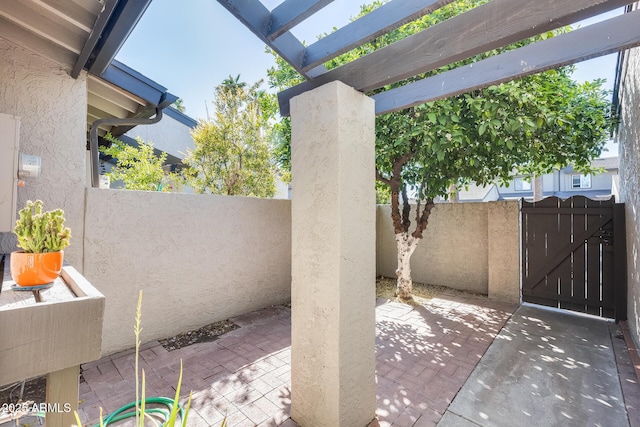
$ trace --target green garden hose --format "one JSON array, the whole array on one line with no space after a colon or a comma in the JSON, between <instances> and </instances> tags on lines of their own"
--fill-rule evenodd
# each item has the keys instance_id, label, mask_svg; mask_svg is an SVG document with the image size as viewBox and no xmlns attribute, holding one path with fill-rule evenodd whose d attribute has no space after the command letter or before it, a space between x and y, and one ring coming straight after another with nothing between
<instances>
[{"instance_id":1,"label":"green garden hose","mask_svg":"<svg viewBox=\"0 0 640 427\"><path fill-rule=\"evenodd\" d=\"M160 414L165 418L165 423L169 418L170 414L173 409L174 400L166 397L153 397L145 399L145 412L145 413L152 414ZM103 426L107 426L128 418L134 418L136 415L136 402L132 402L118 409L106 417L103 421ZM162 408L146 408L147 404L158 404L166 407L166 409ZM180 419L184 419L184 409L178 404ZM92 427L98 427L101 425L97 424ZM134 411L128 411L132 409Z\"/></svg>"}]
</instances>

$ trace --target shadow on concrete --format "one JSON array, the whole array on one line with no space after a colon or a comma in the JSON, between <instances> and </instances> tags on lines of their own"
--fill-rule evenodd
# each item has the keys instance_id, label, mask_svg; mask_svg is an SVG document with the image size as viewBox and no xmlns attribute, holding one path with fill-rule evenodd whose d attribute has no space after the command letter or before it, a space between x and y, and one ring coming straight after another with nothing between
<instances>
[{"instance_id":1,"label":"shadow on concrete","mask_svg":"<svg viewBox=\"0 0 640 427\"><path fill-rule=\"evenodd\" d=\"M452 295L431 299L422 306L413 307L393 302L377 308L377 334L378 416L382 425L412 426L420 420L421 425L435 424L441 417L513 310L515 305L496 303L483 298L474 298Z\"/></svg>"},{"instance_id":2,"label":"shadow on concrete","mask_svg":"<svg viewBox=\"0 0 640 427\"><path fill-rule=\"evenodd\" d=\"M612 426L629 426L629 421L625 410L608 321L599 318L529 306L521 306L506 324L450 407L439 425L446 426L472 425L489 426L587 426L591 425Z\"/></svg>"}]
</instances>

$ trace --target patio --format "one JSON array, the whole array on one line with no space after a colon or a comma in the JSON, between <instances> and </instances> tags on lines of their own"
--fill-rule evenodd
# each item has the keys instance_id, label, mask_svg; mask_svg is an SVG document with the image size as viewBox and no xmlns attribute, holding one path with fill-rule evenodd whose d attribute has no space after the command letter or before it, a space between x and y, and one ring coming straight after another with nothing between
<instances>
[{"instance_id":1,"label":"patio","mask_svg":"<svg viewBox=\"0 0 640 427\"><path fill-rule=\"evenodd\" d=\"M486 350L517 306L467 294L445 293L418 307L378 300L376 320L377 415L381 426L429 426L437 423ZM142 345L140 365L146 372L147 396L174 396L181 360L184 366L183 395L193 389L192 409L189 414L189 426L219 426L225 414L230 426L295 426L290 419L290 392L291 312L287 306L275 306L231 319L240 327L213 342L194 344L168 353L156 340ZM80 384L80 416L84 423L97 423L100 406L107 414L132 401L134 396L133 349L83 365L84 382Z\"/></svg>"},{"instance_id":2,"label":"patio","mask_svg":"<svg viewBox=\"0 0 640 427\"><path fill-rule=\"evenodd\" d=\"M91 80L101 78L148 2L114 1L86 1L90 9L83 12L80 4L63 11L49 4L42 13L24 13L24 3L58 3L54 1L10 2L4 7L0 40L3 79L0 85L2 113L22 117L20 151L42 154L44 170L39 182L16 191L17 173L9 173L7 188L21 201L41 196L47 204L64 206L77 243L68 250L68 258L106 297L102 353L109 354L129 347L130 319L121 311L140 287L150 290L147 340L173 334L196 318L232 317L243 327L212 343L167 352L154 341L144 347L141 363L148 373L148 394L173 395L180 358L184 361L184 389L196 392L191 425L218 423L226 413L231 425L288 423L291 373L295 382L303 368L321 365L295 363L298 354L334 353L332 346L366 337L371 344L358 355L358 344L338 355L337 369L307 373L307 390L295 386L293 410L299 395L310 407L321 402L309 390L336 396L337 387L320 376L336 378L347 361L353 366L362 359L362 378L371 380L377 367L377 412L382 424L410 425L435 424L514 307L493 308L491 300L458 301L455 297L438 299L418 310L392 304L378 306L376 338L373 329L373 297L356 298L368 287L367 276L376 274L373 262L375 217L361 200L373 202L370 167L374 159L374 115L439 99L614 51L621 51L640 44L637 3L621 16L477 62L376 95L375 104L361 94L452 63L629 3L615 0L529 2L524 9L515 0L493 1L453 19L399 45L330 72L316 67L332 58L316 57L315 63L295 64L309 81L280 96L284 115L291 106L293 128L307 131L292 140L297 193L294 204L179 196L166 201L155 195L119 194L86 187L87 154L85 146L90 103ZM629 249L638 245L637 153L637 49L621 60L622 97L620 142L626 157L621 165L621 200L627 203ZM288 61L304 57L287 32L331 0L308 0L301 9L294 9L292 0L271 12L258 1L219 1L232 8L231 12ZM129 350L85 365L81 412L85 422L96 419L99 406L108 412L133 399L133 356ZM429 2L430 6L412 10L395 1L372 17L385 15L376 29L370 25L363 38L351 38L350 47L358 46L449 2ZM375 399L375 385L339 377L338 387L352 386L349 396L363 397L354 405L370 416ZM156 91L117 116L147 116L169 104L168 92ZM630 258L629 289L632 332L638 340L638 266ZM278 307L252 315L235 316L291 298L294 302L294 326L301 325L290 340L290 311ZM137 97L140 80L126 78L117 94ZM488 267L485 273L490 298L494 283L519 283L495 278L504 270ZM509 249L491 240L482 248L496 260ZM7 227L0 235L0 252L9 252L13 246ZM263 21L287 18L269 34L262 33ZM344 271L352 276L321 278L317 271ZM312 294L326 298L326 306L312 306ZM16 202L2 210L11 223ZM270 215L255 215L255 206L268 207ZM171 233L159 233L157 224L171 224ZM335 45L329 52L334 58L345 48ZM75 15L79 13L87 19L80 30ZM324 328L330 331L329 340L314 331ZM293 370L289 368L291 340L294 348ZM520 262L502 262L517 272ZM351 425L353 418L346 418L336 425ZM343 315L358 311L355 322ZM317 412L338 413L334 406ZM17 143L4 152L17 153ZM371 349L377 338L376 361ZM353 24L345 33L357 35ZM346 209L346 205L357 205L360 211ZM306 316L314 310L325 317ZM325 327L336 318L338 327ZM294 46L292 53L277 48ZM131 254L151 254L142 259ZM334 172L324 165L338 165Z\"/></svg>"},{"instance_id":3,"label":"patio","mask_svg":"<svg viewBox=\"0 0 640 427\"><path fill-rule=\"evenodd\" d=\"M381 426L485 425L539 425L541 419L545 425L626 425L640 427L640 387L633 360L623 340L620 325L595 317L532 306L521 306L493 301L481 296L447 289L414 307L378 298L376 310L376 357L377 391L376 415ZM193 344L168 352L157 340L141 345L140 368L145 370L147 396L174 396L182 359L183 365L182 397L184 402L190 389L193 397L188 426L220 426L226 414L229 426L297 426L290 418L291 389L291 310L287 305L277 305L230 319L239 327L211 342ZM135 395L134 350L130 349L83 365L83 381L80 385L80 416L84 425L97 424L101 407L105 416L132 401ZM41 421L31 415L3 425L7 427L41 425ZM134 425L133 420L118 425Z\"/></svg>"}]
</instances>

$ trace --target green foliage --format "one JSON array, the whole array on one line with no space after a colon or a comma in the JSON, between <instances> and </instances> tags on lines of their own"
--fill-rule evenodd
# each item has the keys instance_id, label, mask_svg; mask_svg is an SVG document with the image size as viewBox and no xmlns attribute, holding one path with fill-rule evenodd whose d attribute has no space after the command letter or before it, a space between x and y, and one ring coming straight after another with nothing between
<instances>
[{"instance_id":1,"label":"green foliage","mask_svg":"<svg viewBox=\"0 0 640 427\"><path fill-rule=\"evenodd\" d=\"M139 363L139 354L141 342L140 336L142 331L141 322L141 310L143 291L140 289L137 303L134 329L135 341L136 339L135 348L135 365L134 369L135 375L135 385L136 419L136 426L144 427L144 402L145 404L144 396L145 392L144 369L142 375L143 380L142 383L142 402L140 399L140 386Z\"/></svg>"},{"instance_id":2,"label":"green foliage","mask_svg":"<svg viewBox=\"0 0 640 427\"><path fill-rule=\"evenodd\" d=\"M376 122L376 164L379 180L392 187L391 191L397 194L403 188L421 200L447 195L451 187L463 185L473 181L481 185L496 180L507 181L514 172L541 175L570 164L583 173L589 172L590 161L599 155L608 137L610 126L610 105L600 80L579 84L571 79L572 67L565 67L513 81L377 117ZM428 15L395 30L338 57L325 64L329 68L337 67L484 3L489 0L458 0ZM492 56L570 30L563 28L447 66L387 87L397 86ZM299 83L301 79L289 65L277 57L275 66L268 71L270 86L281 90ZM361 16L380 6L384 2L377 1L361 7ZM288 166L287 148L280 147L280 165ZM394 165L399 166L400 176L394 176ZM279 126L290 132L283 121ZM283 144L290 142L283 136Z\"/></svg>"},{"instance_id":3,"label":"green foliage","mask_svg":"<svg viewBox=\"0 0 640 427\"><path fill-rule=\"evenodd\" d=\"M166 398L146 398L145 369L139 370L139 358L141 339L140 339L142 330L141 323L141 309L143 292L140 290L137 304L134 331L136 341L135 350L135 373L136 393L135 410L136 426L141 427L145 427L145 419L148 418L158 426L157 422L152 416L152 414L161 414L165 419L162 427L174 427L178 425L186 426L187 419L192 397L191 391L185 408L181 408L179 403L183 372L182 359L180 362L180 371L174 398L171 402ZM171 410L169 413L156 408L146 409L146 403L157 403L158 399ZM182 419L181 423L178 422L178 414L180 414Z\"/></svg>"},{"instance_id":4,"label":"green foliage","mask_svg":"<svg viewBox=\"0 0 640 427\"><path fill-rule=\"evenodd\" d=\"M384 184L379 181L376 181L376 204L391 204L391 192L389 186Z\"/></svg>"},{"instance_id":5,"label":"green foliage","mask_svg":"<svg viewBox=\"0 0 640 427\"><path fill-rule=\"evenodd\" d=\"M291 166L290 162L291 156L291 122L289 117L285 117L273 125L271 135L270 133L273 149L273 155L276 162L281 171L291 171Z\"/></svg>"},{"instance_id":6,"label":"green foliage","mask_svg":"<svg viewBox=\"0 0 640 427\"><path fill-rule=\"evenodd\" d=\"M139 290L134 327L135 345L134 371L135 377L135 401L124 406L104 418L101 406L100 411L99 424L92 427L101 427L115 424L129 418L135 418L135 427L144 427L146 418L155 426L170 427L180 426L186 427L190 407L192 399L192 392L189 393L188 399L184 407L179 404L183 372L182 359L180 363L179 376L173 399L162 397L146 398L146 377L144 369L139 370L139 360L141 340L141 312L143 291ZM74 410L74 415L78 426L83 426L78 413ZM147 404L151 404L156 407L147 408ZM132 412L125 412L131 408Z\"/></svg>"},{"instance_id":7,"label":"green foliage","mask_svg":"<svg viewBox=\"0 0 640 427\"><path fill-rule=\"evenodd\" d=\"M474 181L480 185L488 184L497 178L503 182L509 181L513 173L542 175L572 163L578 171L589 172L590 161L599 155L608 136L609 124L607 119L609 108L605 91L600 90L600 82L578 84L572 80L567 69L560 69L462 95L418 106L403 112L378 117L376 129L376 163L381 176L392 178L393 164L406 153L413 153L402 167L402 181L414 190L418 198L425 199L446 195L452 184L458 186Z\"/></svg>"},{"instance_id":8,"label":"green foliage","mask_svg":"<svg viewBox=\"0 0 640 427\"><path fill-rule=\"evenodd\" d=\"M184 102L182 98L178 98L171 106L180 112L183 113L186 111L186 107L184 106Z\"/></svg>"},{"instance_id":9,"label":"green foliage","mask_svg":"<svg viewBox=\"0 0 640 427\"><path fill-rule=\"evenodd\" d=\"M215 111L212 119L200 122L192 132L195 148L189 151L183 161L188 167L185 173L189 184L197 193L204 193L263 197L272 197L275 193L275 166L272 161L272 152L269 143L270 120L275 112L274 99L258 89L262 81L250 86L231 76L216 88Z\"/></svg>"},{"instance_id":10,"label":"green foliage","mask_svg":"<svg viewBox=\"0 0 640 427\"><path fill-rule=\"evenodd\" d=\"M41 253L61 251L69 245L71 236L70 229L64 226L64 212L60 209L44 212L42 210L43 206L43 202L39 200L35 202L28 200L24 209L19 210L19 218L14 229L14 233L17 237L18 242L18 246L28 253Z\"/></svg>"},{"instance_id":11,"label":"green foliage","mask_svg":"<svg viewBox=\"0 0 640 427\"><path fill-rule=\"evenodd\" d=\"M159 156L154 153L153 143L144 143L140 137L136 138L138 148L127 144L107 133L104 138L112 143L110 147L100 147L101 152L112 157L117 160L117 164L113 167L112 171L106 174L112 181L122 180L126 190L158 191L169 192L176 186L181 186L181 177L175 173L167 173L162 169L167 157L167 153L162 152Z\"/></svg>"}]
</instances>

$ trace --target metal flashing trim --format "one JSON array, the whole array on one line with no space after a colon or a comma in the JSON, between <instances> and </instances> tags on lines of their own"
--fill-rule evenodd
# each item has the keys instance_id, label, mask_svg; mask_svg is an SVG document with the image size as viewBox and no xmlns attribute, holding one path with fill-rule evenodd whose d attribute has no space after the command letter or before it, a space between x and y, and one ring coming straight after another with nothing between
<instances>
[{"instance_id":1,"label":"metal flashing trim","mask_svg":"<svg viewBox=\"0 0 640 427\"><path fill-rule=\"evenodd\" d=\"M106 81L115 85L123 89L155 106L165 103L162 107L165 107L176 101L178 97L167 92L167 89L159 84L127 66L115 60L114 60L100 77Z\"/></svg>"}]
</instances>

